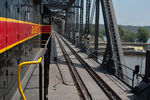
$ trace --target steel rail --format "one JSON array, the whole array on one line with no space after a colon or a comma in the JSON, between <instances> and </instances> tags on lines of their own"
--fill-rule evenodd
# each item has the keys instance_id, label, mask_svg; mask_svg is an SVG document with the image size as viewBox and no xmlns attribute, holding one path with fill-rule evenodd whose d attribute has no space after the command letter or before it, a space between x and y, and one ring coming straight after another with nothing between
<instances>
[{"instance_id":1,"label":"steel rail","mask_svg":"<svg viewBox=\"0 0 150 100\"><path fill-rule=\"evenodd\" d=\"M74 48L73 50L71 46L70 48L70 46L59 34L60 37L71 51L83 66L87 71L99 86L108 97L110 100L122 100L118 94L103 80L95 71L92 67L87 64L75 51Z\"/></svg>"},{"instance_id":2,"label":"steel rail","mask_svg":"<svg viewBox=\"0 0 150 100\"><path fill-rule=\"evenodd\" d=\"M72 62L65 49L57 36L56 36L61 49L65 58L70 70L72 76L74 80L79 91L82 96L82 99L85 100L92 100L91 94L89 92L81 78L79 74L75 68Z\"/></svg>"}]
</instances>

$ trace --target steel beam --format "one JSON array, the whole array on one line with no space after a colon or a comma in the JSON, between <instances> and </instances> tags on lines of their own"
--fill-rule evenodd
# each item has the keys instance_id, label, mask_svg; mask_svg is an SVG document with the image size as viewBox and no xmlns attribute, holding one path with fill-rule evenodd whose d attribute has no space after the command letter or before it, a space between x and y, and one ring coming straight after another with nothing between
<instances>
[{"instance_id":1,"label":"steel beam","mask_svg":"<svg viewBox=\"0 0 150 100\"><path fill-rule=\"evenodd\" d=\"M82 42L83 32L83 12L84 6L83 8L84 4L84 0L80 0L80 7L81 5L80 14L80 34L79 38L80 42L79 40L81 46L82 46Z\"/></svg>"},{"instance_id":2,"label":"steel beam","mask_svg":"<svg viewBox=\"0 0 150 100\"><path fill-rule=\"evenodd\" d=\"M89 24L90 11L90 0L86 0L86 18L85 31L85 36L84 34L85 40L90 33Z\"/></svg>"},{"instance_id":3,"label":"steel beam","mask_svg":"<svg viewBox=\"0 0 150 100\"><path fill-rule=\"evenodd\" d=\"M145 74L145 81L150 82L150 51L148 50L147 49L146 56L146 61Z\"/></svg>"},{"instance_id":4,"label":"steel beam","mask_svg":"<svg viewBox=\"0 0 150 100\"><path fill-rule=\"evenodd\" d=\"M75 20L76 22L75 17L75 8L70 8L72 9L74 13L72 15L72 36L73 34L72 38L73 42L72 40L73 46L75 43L75 36L76 32L75 31L76 29Z\"/></svg>"},{"instance_id":5,"label":"steel beam","mask_svg":"<svg viewBox=\"0 0 150 100\"><path fill-rule=\"evenodd\" d=\"M47 0L47 2L43 3L50 9L59 9L68 10L72 5L75 1L76 0L68 0L70 1L66 0L56 0L58 1L52 0Z\"/></svg>"},{"instance_id":6,"label":"steel beam","mask_svg":"<svg viewBox=\"0 0 150 100\"><path fill-rule=\"evenodd\" d=\"M98 59L98 44L99 30L99 12L100 6L99 8L100 4L99 0L96 0L95 5L96 3L96 12L95 25L95 41L94 50L95 58Z\"/></svg>"},{"instance_id":7,"label":"steel beam","mask_svg":"<svg viewBox=\"0 0 150 100\"><path fill-rule=\"evenodd\" d=\"M103 65L106 67L112 72L118 76L118 77L123 78L122 73L126 74L126 72L121 65L122 64L124 64L123 57L123 53L121 43L120 37L117 24L115 15L113 6L112 1L113 0L101 0L102 9L103 13L105 29L107 38L108 45L107 46L106 52L105 52L103 61Z\"/></svg>"},{"instance_id":8,"label":"steel beam","mask_svg":"<svg viewBox=\"0 0 150 100\"><path fill-rule=\"evenodd\" d=\"M79 32L79 8L76 8L76 32ZM79 6L79 0L75 0L77 1L76 5Z\"/></svg>"},{"instance_id":9,"label":"steel beam","mask_svg":"<svg viewBox=\"0 0 150 100\"><path fill-rule=\"evenodd\" d=\"M68 28L67 30L68 22L68 11L66 11L65 24L65 36L67 39Z\"/></svg>"}]
</instances>

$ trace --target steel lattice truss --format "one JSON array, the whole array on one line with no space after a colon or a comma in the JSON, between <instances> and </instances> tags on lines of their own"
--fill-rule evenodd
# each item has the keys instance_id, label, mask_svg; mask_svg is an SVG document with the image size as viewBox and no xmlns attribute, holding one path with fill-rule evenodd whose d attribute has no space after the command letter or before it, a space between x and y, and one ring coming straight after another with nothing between
<instances>
[{"instance_id":1,"label":"steel lattice truss","mask_svg":"<svg viewBox=\"0 0 150 100\"><path fill-rule=\"evenodd\" d=\"M61 11L65 11L64 18L63 18L65 21L65 31L63 34L63 35L75 44L77 41L80 48L81 47L85 47L87 51L93 53L97 56L98 56L98 40L99 28L100 4L102 9L101 9L103 16L104 20L105 32L107 39L107 47L104 55L102 64L109 70L114 74L120 78L124 78L123 77L122 73L126 74L125 71L121 65L122 64L124 64L123 59L123 53L121 45L121 41L120 38L117 24L113 6L112 1L113 0L47 0L47 4L46 4L49 9L57 9L61 9L60 12L57 10L57 14L54 16L58 15L62 15L61 12ZM93 41L95 42L94 49L93 51L89 51L92 49L87 49L87 45L89 40L88 37L89 35L93 36L95 40ZM79 34L79 40L76 39L76 35ZM94 25L94 28L90 28L93 27Z\"/></svg>"},{"instance_id":2,"label":"steel lattice truss","mask_svg":"<svg viewBox=\"0 0 150 100\"><path fill-rule=\"evenodd\" d=\"M71 7L72 3L76 1L74 0L45 0L46 6L50 9L61 9L66 10Z\"/></svg>"}]
</instances>

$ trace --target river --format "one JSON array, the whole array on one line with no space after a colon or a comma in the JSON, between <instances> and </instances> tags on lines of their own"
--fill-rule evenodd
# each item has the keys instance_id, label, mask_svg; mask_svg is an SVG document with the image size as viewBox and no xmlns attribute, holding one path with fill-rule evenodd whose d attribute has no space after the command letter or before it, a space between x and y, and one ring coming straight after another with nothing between
<instances>
[{"instance_id":1,"label":"river","mask_svg":"<svg viewBox=\"0 0 150 100\"><path fill-rule=\"evenodd\" d=\"M139 55L135 56L124 56L124 59L125 65L132 69L135 69L135 65L139 65L140 67L140 72L138 73L143 74L145 73L145 58L147 57L141 56L137 56ZM128 70L127 71L127 75L131 78L132 78L132 71ZM138 79L135 78L135 84L139 82L141 79L140 78ZM99 62L103 62L100 60L104 57L100 56L99 56ZM130 83L131 85L131 82Z\"/></svg>"}]
</instances>

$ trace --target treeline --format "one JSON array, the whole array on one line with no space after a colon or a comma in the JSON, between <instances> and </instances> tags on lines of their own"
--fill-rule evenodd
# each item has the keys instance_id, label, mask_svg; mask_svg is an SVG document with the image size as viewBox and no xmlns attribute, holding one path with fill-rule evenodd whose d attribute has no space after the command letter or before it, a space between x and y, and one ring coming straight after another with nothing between
<instances>
[{"instance_id":1,"label":"treeline","mask_svg":"<svg viewBox=\"0 0 150 100\"><path fill-rule=\"evenodd\" d=\"M121 27L119 25L119 30L120 36L122 41L127 42L139 42L146 43L150 36L149 31L146 29L142 27L138 27L136 31L134 32L125 30ZM103 39L104 37L105 36L106 36L104 28L101 27L99 30L99 37ZM92 32L90 33L94 35L94 25L90 25L92 26L90 30Z\"/></svg>"},{"instance_id":2,"label":"treeline","mask_svg":"<svg viewBox=\"0 0 150 100\"><path fill-rule=\"evenodd\" d=\"M137 32L132 32L123 30L120 26L119 29L120 36L122 41L127 42L139 42L146 43L149 38L149 34L148 30L142 27L139 27L137 30Z\"/></svg>"}]
</instances>

